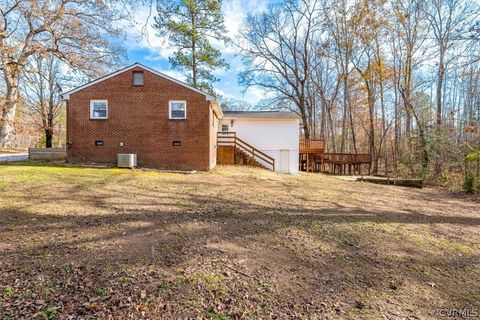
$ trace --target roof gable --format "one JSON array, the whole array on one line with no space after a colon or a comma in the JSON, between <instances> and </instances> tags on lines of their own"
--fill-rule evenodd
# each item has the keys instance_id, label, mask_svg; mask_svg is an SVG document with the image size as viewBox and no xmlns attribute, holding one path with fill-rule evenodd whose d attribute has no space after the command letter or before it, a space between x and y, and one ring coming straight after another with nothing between
<instances>
[{"instance_id":1,"label":"roof gable","mask_svg":"<svg viewBox=\"0 0 480 320\"><path fill-rule=\"evenodd\" d=\"M96 84L118 75L132 69L136 68L140 68L146 71L148 71L156 75L173 82L189 89L205 96L207 100L211 101L215 101L215 97L213 95L204 92L196 88L162 73L158 71L143 65L139 63L134 63L134 64L109 74L97 79L75 88L61 95L61 100L68 100L71 94L82 90Z\"/></svg>"}]
</instances>

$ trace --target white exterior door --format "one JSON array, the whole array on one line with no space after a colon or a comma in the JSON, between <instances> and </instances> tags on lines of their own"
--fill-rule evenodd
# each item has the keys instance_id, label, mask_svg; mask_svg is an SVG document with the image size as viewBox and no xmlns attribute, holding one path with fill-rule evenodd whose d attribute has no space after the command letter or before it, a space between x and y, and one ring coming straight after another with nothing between
<instances>
[{"instance_id":1,"label":"white exterior door","mask_svg":"<svg viewBox=\"0 0 480 320\"><path fill-rule=\"evenodd\" d=\"M289 150L280 150L280 162L279 166L280 170L279 171L283 173L289 173Z\"/></svg>"}]
</instances>

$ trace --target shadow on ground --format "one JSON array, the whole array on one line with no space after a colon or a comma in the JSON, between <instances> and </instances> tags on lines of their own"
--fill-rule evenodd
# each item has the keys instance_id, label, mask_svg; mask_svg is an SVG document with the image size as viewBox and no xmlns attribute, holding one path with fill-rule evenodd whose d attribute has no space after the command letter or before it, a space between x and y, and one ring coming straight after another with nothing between
<instances>
[{"instance_id":1,"label":"shadow on ground","mask_svg":"<svg viewBox=\"0 0 480 320\"><path fill-rule=\"evenodd\" d=\"M0 195L0 284L2 291L0 311L5 317L41 317L53 312L60 318L75 317L153 318L212 318L224 316L231 318L379 318L435 318L435 309L446 307L477 307L479 299L479 232L480 217L474 213L477 204L439 194L433 190L413 190L343 181L319 175L301 175L296 177L277 175L260 170L225 167L210 173L191 175L48 167L46 172L33 165L3 173L8 184ZM25 177L21 185L15 181Z\"/></svg>"}]
</instances>

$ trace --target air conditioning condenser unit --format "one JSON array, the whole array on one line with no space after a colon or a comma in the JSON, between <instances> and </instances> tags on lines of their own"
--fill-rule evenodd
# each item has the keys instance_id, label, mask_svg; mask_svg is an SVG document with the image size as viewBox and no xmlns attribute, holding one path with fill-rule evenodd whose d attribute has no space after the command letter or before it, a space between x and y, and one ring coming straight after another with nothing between
<instances>
[{"instance_id":1,"label":"air conditioning condenser unit","mask_svg":"<svg viewBox=\"0 0 480 320\"><path fill-rule=\"evenodd\" d=\"M120 168L135 168L137 165L137 155L135 154L117 154L117 166Z\"/></svg>"}]
</instances>

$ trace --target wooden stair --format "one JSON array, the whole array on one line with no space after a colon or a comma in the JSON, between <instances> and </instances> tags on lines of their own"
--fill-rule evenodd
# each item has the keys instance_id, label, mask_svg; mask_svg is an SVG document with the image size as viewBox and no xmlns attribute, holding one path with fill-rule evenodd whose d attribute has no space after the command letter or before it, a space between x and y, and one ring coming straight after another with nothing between
<instances>
[{"instance_id":1,"label":"wooden stair","mask_svg":"<svg viewBox=\"0 0 480 320\"><path fill-rule=\"evenodd\" d=\"M251 156L239 148L235 148L234 164L237 165L244 165L268 169L267 167L263 165L258 161L256 160Z\"/></svg>"},{"instance_id":2,"label":"wooden stair","mask_svg":"<svg viewBox=\"0 0 480 320\"><path fill-rule=\"evenodd\" d=\"M275 171L275 159L252 146L236 136L236 132L217 132L217 144L218 148L217 161L220 164L248 165L267 169Z\"/></svg>"}]
</instances>

